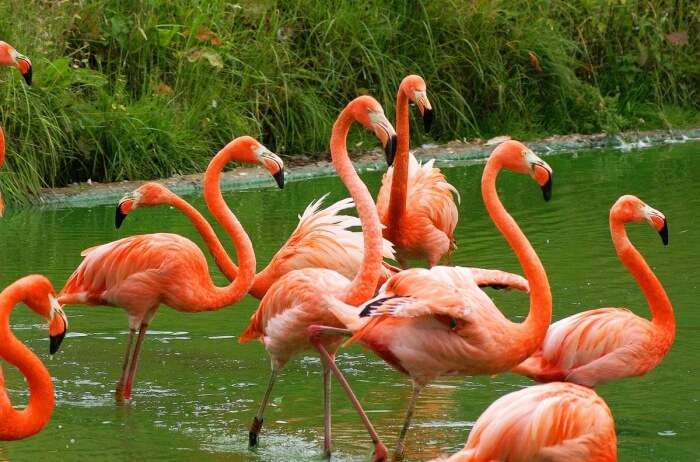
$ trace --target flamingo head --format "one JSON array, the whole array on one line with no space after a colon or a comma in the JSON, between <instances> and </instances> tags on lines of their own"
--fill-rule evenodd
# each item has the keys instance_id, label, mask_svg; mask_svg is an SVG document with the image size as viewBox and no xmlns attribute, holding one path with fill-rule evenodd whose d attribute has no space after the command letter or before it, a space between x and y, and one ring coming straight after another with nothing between
<instances>
[{"instance_id":1,"label":"flamingo head","mask_svg":"<svg viewBox=\"0 0 700 462\"><path fill-rule=\"evenodd\" d=\"M424 129L427 133L432 126L434 119L434 113L427 96L426 84L423 78L417 75L409 75L403 79L399 87L401 91L403 91L411 103L415 104L421 115L424 125Z\"/></svg>"},{"instance_id":2,"label":"flamingo head","mask_svg":"<svg viewBox=\"0 0 700 462\"><path fill-rule=\"evenodd\" d=\"M116 207L115 224L116 228L119 228L126 217L131 211L140 206L145 206L147 207L173 203L171 202L177 197L173 192L163 185L153 182L148 182L121 198Z\"/></svg>"},{"instance_id":3,"label":"flamingo head","mask_svg":"<svg viewBox=\"0 0 700 462\"><path fill-rule=\"evenodd\" d=\"M32 80L32 64L29 58L19 53L10 45L0 40L0 65L13 66L17 68L23 77L27 85L31 86Z\"/></svg>"},{"instance_id":4,"label":"flamingo head","mask_svg":"<svg viewBox=\"0 0 700 462\"><path fill-rule=\"evenodd\" d=\"M284 163L280 157L268 149L254 138L248 135L237 137L223 149L234 155L235 152L235 157L227 157L226 160L236 160L247 163L260 165L266 169L275 180L281 190L284 186Z\"/></svg>"},{"instance_id":5,"label":"flamingo head","mask_svg":"<svg viewBox=\"0 0 700 462\"><path fill-rule=\"evenodd\" d=\"M39 275L31 275L23 278L16 282L22 292L22 300L26 305L40 316L49 321L50 350L50 355L57 352L66 333L68 328L68 321L61 305L57 300L55 291L51 283L46 277Z\"/></svg>"},{"instance_id":6,"label":"flamingo head","mask_svg":"<svg viewBox=\"0 0 700 462\"><path fill-rule=\"evenodd\" d=\"M515 140L509 140L502 143L496 147L489 158L489 162L498 162L504 168L518 173L530 175L539 185L542 190L545 201L549 201L551 197L553 171L550 166L530 149L523 144Z\"/></svg>"},{"instance_id":7,"label":"flamingo head","mask_svg":"<svg viewBox=\"0 0 700 462\"><path fill-rule=\"evenodd\" d=\"M667 220L664 214L648 205L634 195L623 195L615 202L610 211L610 219L620 221L624 223L631 222L641 223L646 222L654 229L658 232L664 245L668 245L668 225Z\"/></svg>"},{"instance_id":8,"label":"flamingo head","mask_svg":"<svg viewBox=\"0 0 700 462\"><path fill-rule=\"evenodd\" d=\"M396 133L394 128L385 116L382 106L371 96L364 95L356 98L348 104L348 108L353 118L365 128L372 131L382 144L385 152L387 164L391 166L395 157L396 149Z\"/></svg>"}]
</instances>

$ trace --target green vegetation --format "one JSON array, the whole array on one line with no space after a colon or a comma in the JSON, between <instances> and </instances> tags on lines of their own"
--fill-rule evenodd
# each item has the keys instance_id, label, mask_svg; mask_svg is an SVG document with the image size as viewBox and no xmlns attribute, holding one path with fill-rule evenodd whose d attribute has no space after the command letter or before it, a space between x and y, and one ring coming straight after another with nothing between
<instances>
[{"instance_id":1,"label":"green vegetation","mask_svg":"<svg viewBox=\"0 0 700 462\"><path fill-rule=\"evenodd\" d=\"M634 128L658 128L700 123L700 4L695 0L595 0L563 1L515 0L349 1L304 0L227 2L218 0L81 0L66 1L10 0L0 3L0 37L33 59L35 85L27 89L17 72L0 71L0 115L8 137L8 167L0 176L3 190L16 200L26 198L43 186L57 186L90 178L97 181L161 177L204 169L213 152L236 135L252 134L283 155L320 155L326 148L331 124L340 107L357 94L372 93L392 115L396 88L404 74L421 73L438 116L432 138L439 141L507 134L523 138L557 133L611 131ZM416 143L425 136L414 129Z\"/></svg>"}]
</instances>

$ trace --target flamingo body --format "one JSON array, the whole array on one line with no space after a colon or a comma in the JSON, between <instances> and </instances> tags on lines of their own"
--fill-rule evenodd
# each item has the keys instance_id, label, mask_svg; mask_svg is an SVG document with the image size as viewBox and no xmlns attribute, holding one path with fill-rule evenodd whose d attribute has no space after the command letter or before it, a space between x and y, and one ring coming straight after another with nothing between
<instances>
[{"instance_id":1,"label":"flamingo body","mask_svg":"<svg viewBox=\"0 0 700 462\"><path fill-rule=\"evenodd\" d=\"M543 343L541 350L517 367L516 371L540 381L568 381L591 387L618 378L642 375L657 366L668 350L673 339L656 330L652 323L628 310L617 308L601 308L580 313L552 324Z\"/></svg>"},{"instance_id":2,"label":"flamingo body","mask_svg":"<svg viewBox=\"0 0 700 462\"><path fill-rule=\"evenodd\" d=\"M427 260L430 266L436 265L443 255L450 253L455 247L454 234L458 219L458 212L453 195L459 196L457 190L448 182L438 168L433 167L434 159L422 165L409 152L408 177L406 187L406 200L407 206L397 223L390 223L389 208L391 185L394 179L394 167L389 168L382 181L382 185L377 198L377 207L381 222L386 226L384 235L394 243L398 255L402 260L411 259ZM397 230L393 233L387 231L390 224Z\"/></svg>"},{"instance_id":3,"label":"flamingo body","mask_svg":"<svg viewBox=\"0 0 700 462\"><path fill-rule=\"evenodd\" d=\"M474 424L464 449L449 458L440 460L444 462L525 462L540 461L545 462L613 462L617 460L615 427L611 413L605 402L591 389L568 383L550 383L526 388L503 396L490 405Z\"/></svg>"},{"instance_id":4,"label":"flamingo body","mask_svg":"<svg viewBox=\"0 0 700 462\"><path fill-rule=\"evenodd\" d=\"M326 303L318 297L319 289L332 297L340 298L345 297L350 280L337 272L328 269L308 268L307 269L291 271L271 286L261 301L257 311L252 315L250 324L238 340L243 343L257 338L261 339L272 360L274 367L282 368L288 360L297 354L313 348L307 333L307 327L322 322L326 325L340 328L344 327L332 313ZM334 352L342 342L342 338L329 337L324 339L326 347Z\"/></svg>"},{"instance_id":5,"label":"flamingo body","mask_svg":"<svg viewBox=\"0 0 700 462\"><path fill-rule=\"evenodd\" d=\"M67 281L59 297L60 302L68 304L87 304L123 307L129 314L131 328L135 328L162 303L181 311L193 311L192 298L197 295L192 286L212 286L207 261L199 247L187 238L171 233L155 233L127 237L116 241L87 249L80 254L85 258Z\"/></svg>"}]
</instances>

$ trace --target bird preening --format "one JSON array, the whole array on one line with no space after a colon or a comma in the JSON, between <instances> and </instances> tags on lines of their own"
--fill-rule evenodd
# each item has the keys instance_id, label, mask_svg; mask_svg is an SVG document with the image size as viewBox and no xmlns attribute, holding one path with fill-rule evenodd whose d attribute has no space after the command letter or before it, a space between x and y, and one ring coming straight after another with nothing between
<instances>
[{"instance_id":1,"label":"bird preening","mask_svg":"<svg viewBox=\"0 0 700 462\"><path fill-rule=\"evenodd\" d=\"M323 457L332 457L331 380L336 378L367 432L374 461L403 460L408 447L422 444L410 438L415 409L422 391L441 376L490 376L513 372L542 383L502 395L491 404L483 403L481 416L464 416L475 421L462 450L438 460L482 462L493 461L617 461L617 439L612 411L594 389L598 384L644 375L659 366L675 341L676 325L673 306L664 286L627 235L627 224L646 223L668 244L668 222L665 215L633 195L621 195L609 210L609 226L615 253L641 289L651 313L650 321L624 308L596 308L551 322L557 311L545 265L538 255L543 240L530 241L509 210L518 208L538 215L553 196L553 168L524 143L509 139L497 145L486 159L478 186L486 213L516 258L523 275L494 268L475 268L455 260L455 231L464 206L475 209L480 197L469 197L450 183L433 161L422 162L410 150L410 104L414 104L427 132L439 114L428 98L428 85L420 75L409 75L399 83L395 104L395 129L378 101L369 95L358 96L340 110L330 132L330 155L335 172L350 196L322 208L325 195L307 205L292 233L262 270L258 271L255 245L221 192L222 172L234 162L255 165L265 170L279 190L285 187L284 161L252 136L238 136L213 156L201 181L205 205L234 247L236 262L219 238L212 224L197 208L158 182L146 182L116 203L114 224L126 237L83 250L82 260L57 294L48 278L36 274L19 279L0 291L0 359L20 369L29 389L29 402L22 411L13 407L0 368L0 440L29 438L47 426L56 402L53 382L42 360L12 333L9 313L21 302L49 323L49 354L56 354L67 330L66 305L100 305L124 309L129 320L122 368L104 372L115 375L114 400L138 405L136 375L148 331L161 305L191 315L231 307L231 316L244 316L236 305L248 294L260 301L238 340L241 344L259 340L269 359L270 371L263 396L249 396L259 404L246 433L238 435L252 450L265 444L264 419L284 367L297 356L309 352L320 355ZM409 379L413 390L392 452L384 442L383 429L376 426L344 372L336 352L351 344L359 344L393 370ZM387 168L375 200L353 165L346 138L354 125L373 133L384 152ZM161 205L185 216L203 241L208 255L193 241L175 233L130 234L129 216ZM529 299L528 312L517 322L508 318L505 303L490 295L488 287L523 292ZM506 209L497 182L533 182L541 191ZM28 86L32 83L32 61L0 40L0 65L17 68ZM222 286L215 284L207 255L229 282ZM5 159L6 136L0 126L0 166ZM459 244L473 253L468 241ZM357 216L345 212L355 207ZM0 216L4 208L0 195Z\"/></svg>"}]
</instances>

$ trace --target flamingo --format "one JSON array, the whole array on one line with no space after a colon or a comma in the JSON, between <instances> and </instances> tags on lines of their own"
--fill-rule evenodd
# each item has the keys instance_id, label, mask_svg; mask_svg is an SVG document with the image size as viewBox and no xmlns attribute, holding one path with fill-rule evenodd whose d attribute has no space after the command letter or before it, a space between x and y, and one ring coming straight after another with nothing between
<instances>
[{"instance_id":1,"label":"flamingo","mask_svg":"<svg viewBox=\"0 0 700 462\"><path fill-rule=\"evenodd\" d=\"M120 379L116 387L115 396L118 401L131 399L132 387L143 340L149 324L161 303L180 311L193 312L216 310L237 302L246 295L252 284L255 272L255 257L251 243L245 231L234 215L227 207L221 195L218 175L212 175L204 182L204 195L210 197L226 231L233 241L241 266L235 281L225 287L216 287L210 277L206 258L198 246L189 240L176 234L162 233L132 236L85 250L81 254L85 258L68 280L58 297L61 304L83 304L122 307L127 311L129 322L129 335ZM280 159L251 137L243 136L230 141L212 161L226 163L232 160L263 164L273 176L278 175L282 167ZM178 198L162 197L168 192L163 188L147 187L124 199L117 208L117 224L130 209L151 202L177 202ZM132 342L138 327L138 337L132 353ZM217 258L217 264L221 267L223 263L221 258Z\"/></svg>"},{"instance_id":2,"label":"flamingo","mask_svg":"<svg viewBox=\"0 0 700 462\"><path fill-rule=\"evenodd\" d=\"M13 47L4 41L0 41L0 66L16 67L24 79L27 85L31 86L32 82L32 64L29 58L21 54Z\"/></svg>"},{"instance_id":3,"label":"flamingo","mask_svg":"<svg viewBox=\"0 0 700 462\"><path fill-rule=\"evenodd\" d=\"M407 267L406 258L426 259L430 267L437 265L441 258L455 249L454 234L459 214L452 194L459 196L457 190L449 184L438 168L434 168L432 160L421 166L409 151L409 101L415 103L423 118L426 131L430 128L433 118L433 111L426 93L426 84L419 75L409 75L401 83L397 94L396 109L397 149L395 161L384 176L377 200L377 207L381 222L385 225L383 236L393 243L397 252L397 259L403 268Z\"/></svg>"},{"instance_id":4,"label":"flamingo","mask_svg":"<svg viewBox=\"0 0 700 462\"><path fill-rule=\"evenodd\" d=\"M619 258L637 281L645 296L652 315L651 322L623 308L603 308L586 311L563 319L551 325L540 348L513 370L539 381L567 381L594 388L598 384L624 378L643 375L656 367L668 352L675 338L675 319L672 305L663 287L644 259L631 243L625 229L625 222L646 222L660 234L664 245L668 244L668 226L665 216L633 195L624 195L617 200L610 210L609 221L613 243Z\"/></svg>"},{"instance_id":5,"label":"flamingo","mask_svg":"<svg viewBox=\"0 0 700 462\"><path fill-rule=\"evenodd\" d=\"M464 448L449 458L436 459L432 462L524 462L537 461L560 462L613 462L617 460L616 437L614 422L610 410L604 401L591 389L570 383L553 382L548 384L533 386L507 394L490 405L474 424Z\"/></svg>"},{"instance_id":6,"label":"flamingo","mask_svg":"<svg viewBox=\"0 0 700 462\"><path fill-rule=\"evenodd\" d=\"M32 77L32 66L29 58L19 53L10 45L3 41L0 41L0 66L16 66L26 81L27 85L31 85ZM0 125L0 167L5 164L5 135L2 127ZM1 192L0 194L0 217L2 217L4 213L4 202Z\"/></svg>"},{"instance_id":7,"label":"flamingo","mask_svg":"<svg viewBox=\"0 0 700 462\"><path fill-rule=\"evenodd\" d=\"M359 308L330 297L325 297L330 310L348 329L315 325L308 328L312 342L338 379L366 423L366 416L325 346L322 334L340 335L350 332L353 340L372 350L397 370L410 376L413 384L413 391L393 458L402 461L405 441L417 399L422 389L434 379L444 375L489 375L509 370L529 356L540 346L551 320L552 302L548 279L538 256L514 220L503 207L496 192L496 180L501 168L529 175L541 186L546 201L551 197L552 169L521 142L508 141L496 147L488 160L482 176L481 189L487 211L515 253L524 271L530 287L530 312L523 323L513 323L504 316L485 293L476 287L460 287L452 283L455 272L438 267L431 270L416 268L402 271L388 280L377 295Z\"/></svg>"},{"instance_id":8,"label":"flamingo","mask_svg":"<svg viewBox=\"0 0 700 462\"><path fill-rule=\"evenodd\" d=\"M41 431L50 419L55 403L54 390L50 374L40 359L13 334L9 325L10 315L16 304L23 302L36 313L49 321L50 354L56 353L65 335L68 324L64 313L55 296L55 292L49 280L42 275L30 275L17 280L0 293L0 357L14 366L23 374L28 385L30 394L28 404L23 410L19 411L13 407L5 387L3 374L0 367L0 440L17 440L29 437Z\"/></svg>"},{"instance_id":9,"label":"flamingo","mask_svg":"<svg viewBox=\"0 0 700 462\"><path fill-rule=\"evenodd\" d=\"M0 167L4 166L5 160L5 141L4 130L0 125ZM4 199L0 190L0 217L4 216L4 208L5 210Z\"/></svg>"},{"instance_id":10,"label":"flamingo","mask_svg":"<svg viewBox=\"0 0 700 462\"><path fill-rule=\"evenodd\" d=\"M331 326L344 326L330 313L328 299L338 299L355 306L366 300L374 294L382 271L382 246L381 225L370 193L357 174L349 158L346 145L346 137L353 122L357 122L366 128L372 130L382 143L389 159L393 156L395 147L395 131L385 116L381 105L371 96L360 96L349 103L341 112L334 124L330 142L331 157L336 170L355 203L362 226L364 251L360 268L352 280L337 271L321 268L309 268L290 272L274 282L262 299L248 326L239 338L241 344L260 337L271 359L271 371L269 383L249 430L249 443L252 448L258 444L258 435L263 423L263 415L278 373L291 358L298 353L312 348L307 332L308 325L321 323ZM329 457L331 451L330 416L330 377L328 368L324 367L323 373L324 393L324 454ZM372 436L375 446L374 460L384 460L387 452L375 432ZM335 337L323 342L332 355L340 343Z\"/></svg>"}]
</instances>

